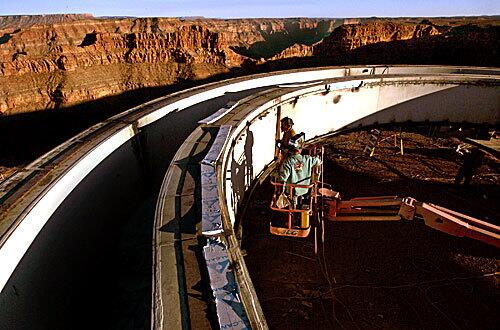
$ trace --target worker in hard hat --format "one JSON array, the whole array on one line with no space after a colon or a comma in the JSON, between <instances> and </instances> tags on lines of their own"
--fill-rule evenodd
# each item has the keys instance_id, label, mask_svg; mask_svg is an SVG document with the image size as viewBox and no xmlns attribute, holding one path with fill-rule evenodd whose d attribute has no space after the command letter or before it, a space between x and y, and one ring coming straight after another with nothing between
<instances>
[{"instance_id":1,"label":"worker in hard hat","mask_svg":"<svg viewBox=\"0 0 500 330\"><path fill-rule=\"evenodd\" d=\"M456 151L461 157L463 161L461 165L455 178L455 184L458 185L463 181L464 186L469 186L472 180L473 176L477 170L482 164L484 156L484 153L477 147L467 144L461 144L457 147Z\"/></svg>"},{"instance_id":2,"label":"worker in hard hat","mask_svg":"<svg viewBox=\"0 0 500 330\"><path fill-rule=\"evenodd\" d=\"M296 136L296 134L293 128L294 123L292 119L288 117L285 117L281 119L280 124L281 131L283 134L281 139L276 141L276 146L279 147L280 151L279 164L281 164L286 157L287 154L289 150L289 143L290 139L294 136Z\"/></svg>"},{"instance_id":3,"label":"worker in hard hat","mask_svg":"<svg viewBox=\"0 0 500 330\"><path fill-rule=\"evenodd\" d=\"M284 153L289 150L288 149L288 143L293 136L297 135L294 130L293 127L293 122L292 118L288 117L285 117L281 119L281 131L283 134L282 138L280 140L276 141L276 145L280 148L281 152Z\"/></svg>"},{"instance_id":4,"label":"worker in hard hat","mask_svg":"<svg viewBox=\"0 0 500 330\"><path fill-rule=\"evenodd\" d=\"M314 168L318 169L321 164L321 160L317 157L313 157L309 155L302 155L301 153L304 142L304 133L300 133L290 138L288 145L288 152L286 157L280 167L277 175L277 179L288 184L310 185L311 183L312 172ZM308 188L295 187L293 193L293 197L294 207L297 207L301 200L303 195L307 194L309 190ZM289 189L285 189L285 193L289 193Z\"/></svg>"}]
</instances>

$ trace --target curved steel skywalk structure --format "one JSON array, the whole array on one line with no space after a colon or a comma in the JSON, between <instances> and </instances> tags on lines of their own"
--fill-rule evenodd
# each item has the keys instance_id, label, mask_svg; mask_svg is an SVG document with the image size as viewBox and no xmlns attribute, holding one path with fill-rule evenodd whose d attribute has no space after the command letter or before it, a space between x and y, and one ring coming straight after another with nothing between
<instances>
[{"instance_id":1,"label":"curved steel skywalk structure","mask_svg":"<svg viewBox=\"0 0 500 330\"><path fill-rule=\"evenodd\" d=\"M154 256L150 268L153 295L149 307L135 313L151 313L151 327L168 329L206 326L217 324L222 328L265 328L266 324L240 251L233 226L246 191L255 180L264 178L273 160L277 110L295 120L297 130L305 132L307 139L319 139L340 130L369 125L397 122L439 122L483 124L500 123L499 70L494 68L422 66L366 66L287 71L234 79L207 85L170 95L147 103L95 125L40 158L2 183L0 187L0 319L19 328L28 328L34 324L40 327L65 327L86 314L90 325L94 318L110 315L102 310L118 293L105 290L128 270L116 268L116 259L121 247L134 240L139 227L144 227L141 252L148 251L152 231ZM195 298L194 286L205 284L209 279L218 317L212 317L204 300ZM109 320L121 319L119 310ZM126 308L124 303L115 309Z\"/></svg>"}]
</instances>

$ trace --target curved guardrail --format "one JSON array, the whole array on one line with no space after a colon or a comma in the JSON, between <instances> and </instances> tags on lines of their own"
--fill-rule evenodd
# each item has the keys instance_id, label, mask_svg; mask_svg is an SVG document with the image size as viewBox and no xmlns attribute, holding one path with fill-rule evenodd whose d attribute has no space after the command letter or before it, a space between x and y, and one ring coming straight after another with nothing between
<instances>
[{"instance_id":1,"label":"curved guardrail","mask_svg":"<svg viewBox=\"0 0 500 330\"><path fill-rule=\"evenodd\" d=\"M51 218L69 216L58 211L72 194L79 193L78 188L98 172L107 170L100 165L111 159L123 162L127 170L122 180L127 180L127 190L146 177L158 183L169 165L159 196L154 242L155 246L154 269L153 326L157 328L187 324L182 312L168 312L163 300L170 299L172 304L182 304L178 284L165 280L165 274L179 274L175 264L180 260L165 258L163 248L176 240L159 229L169 221L168 213L175 199L169 190L178 180L173 167L189 147L170 144L164 133L175 124L168 119L175 114L190 113L196 118L185 118L194 128L199 117L216 112L221 106L215 105L213 109L197 109L196 105L222 99L229 95L247 90L269 88L256 96L227 107L203 125L219 126L230 120L233 127L228 138L229 144L224 148L220 170L224 180L220 189L222 219L225 226L223 234L229 242L229 257L235 265L238 281L240 269L243 277L242 298L246 308L255 302L255 295L247 284L244 263L238 266L241 258L234 235L225 235L235 221L235 216L245 191L253 180L262 175L272 158L270 150L274 147L274 124L276 107L281 105L283 114L295 117L298 129L306 132L309 137L320 136L345 127L369 123L420 119L483 122L498 121L498 68L441 67L437 66L363 66L347 68L324 68L288 71L227 80L176 93L147 103L95 125L51 151L0 184L0 289L5 293L4 288L28 250ZM204 140L203 129L199 127L186 139L192 146L212 143ZM161 151L167 146L179 149L174 157ZM466 111L474 107L483 110L484 117ZM447 116L438 116L445 107L453 107L456 111L447 111ZM413 111L416 105L426 104L425 111ZM79 196L81 201L92 203L91 196ZM355 117L337 109L353 109ZM323 119L314 122L314 128L310 120L316 116ZM447 102L433 102L442 95ZM404 84L405 97L401 98L401 88ZM250 321L253 326L256 319L251 316ZM195 155L198 150L190 149ZM63 222L72 220L63 218Z\"/></svg>"},{"instance_id":2,"label":"curved guardrail","mask_svg":"<svg viewBox=\"0 0 500 330\"><path fill-rule=\"evenodd\" d=\"M367 125L401 122L460 122L497 124L500 119L499 105L497 105L499 78L488 75L441 75L437 77L433 75L387 75L369 77L362 79L333 79L314 84L284 86L259 93L242 101L213 123L224 128L224 143L217 143L216 154L221 154L220 148L224 146L216 176L213 169L203 170L206 165L202 163L201 179L203 202L205 204L204 190L211 191L218 186L220 190L210 196L209 203L216 211L218 220L215 231L203 231L204 236L221 235L223 240L210 239L207 248L213 245L222 246L224 251L233 251L232 258L224 257L224 262L244 271L236 275L241 288L243 283L248 285L250 280L245 273L245 268L234 232L236 216L244 194L256 180L263 180L271 168L274 156L274 141L278 107L280 113L293 119L298 130L305 132L309 140L318 139L341 130ZM247 303L247 314L241 312L239 317L234 309L231 318L227 319L228 310L218 311L225 319L219 319L221 328L229 328L232 323L237 328L247 316L253 328L265 328L265 320L250 282L250 287L241 300ZM204 181L206 172L218 179L218 185L212 180ZM203 225L207 217L212 219L208 212L201 215ZM219 219L222 215L224 231L220 228ZM219 278L210 276L211 281L219 282ZM208 259L207 264L209 269L213 266ZM217 289L213 291L217 302ZM218 196L218 204L214 203Z\"/></svg>"}]
</instances>

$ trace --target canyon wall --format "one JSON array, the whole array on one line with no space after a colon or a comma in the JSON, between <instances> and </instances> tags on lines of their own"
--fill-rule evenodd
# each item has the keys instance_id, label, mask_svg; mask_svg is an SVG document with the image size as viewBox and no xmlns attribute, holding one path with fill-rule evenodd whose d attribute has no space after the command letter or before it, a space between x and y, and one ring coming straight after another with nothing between
<instances>
[{"instance_id":1,"label":"canyon wall","mask_svg":"<svg viewBox=\"0 0 500 330\"><path fill-rule=\"evenodd\" d=\"M268 69L311 66L368 64L431 64L489 66L500 66L500 20L483 22L478 20L478 24L470 24L459 25L454 18L451 24L437 25L428 20L423 20L419 23L382 20L371 20L357 24L344 24L338 27L328 36L321 41L309 46L297 44L285 49L271 58L269 62L262 64Z\"/></svg>"},{"instance_id":2,"label":"canyon wall","mask_svg":"<svg viewBox=\"0 0 500 330\"><path fill-rule=\"evenodd\" d=\"M414 19L315 19L305 18L283 19L233 19L127 18L95 19L88 15L38 16L0 17L0 115L9 115L48 109L61 109L131 91L144 91L153 88L177 85L181 82L189 82L209 78L312 65L321 65L405 63L482 65L498 65L499 34L497 17L476 18L473 25L464 25L460 18L439 19L440 26L425 20L418 22Z\"/></svg>"},{"instance_id":3,"label":"canyon wall","mask_svg":"<svg viewBox=\"0 0 500 330\"><path fill-rule=\"evenodd\" d=\"M180 81L192 81L229 73L232 68L238 68L256 61L246 56L252 46L260 43L267 45L276 52L287 47L298 39L317 41L332 31L336 20L306 19L267 19L213 20L200 19L186 20L173 18L104 19L70 18L68 22L35 25L22 28L13 24L0 31L0 114L8 115L39 110L63 108L84 102L143 88L173 85ZM27 25L26 20L21 19L21 26Z\"/></svg>"},{"instance_id":4,"label":"canyon wall","mask_svg":"<svg viewBox=\"0 0 500 330\"><path fill-rule=\"evenodd\" d=\"M438 30L430 24L409 24L389 22L374 22L363 24L348 24L338 28L328 37L315 47L315 54L326 56L333 56L367 45L383 42L421 38L439 34Z\"/></svg>"},{"instance_id":5,"label":"canyon wall","mask_svg":"<svg viewBox=\"0 0 500 330\"><path fill-rule=\"evenodd\" d=\"M313 56L318 57L337 64L355 64L359 63L370 64L438 64L488 66L500 66L500 28L498 20L495 25L488 25L482 26L469 24L456 26L443 25L439 26L426 20L416 24L385 22L375 22L353 25L344 25L338 28L320 43L314 46Z\"/></svg>"},{"instance_id":6,"label":"canyon wall","mask_svg":"<svg viewBox=\"0 0 500 330\"><path fill-rule=\"evenodd\" d=\"M58 31L50 31L43 40L49 40L49 44L39 47L23 44L14 52L2 52L3 58L0 68L0 80L5 97L0 100L0 112L8 114L28 109L57 108L126 91L153 86L171 85L180 79L202 79L226 71L231 67L242 65L244 58L231 50L227 45L223 34L211 32L204 26L182 26L175 32L161 34L146 32L122 33L96 32L87 33L78 45L67 43L58 43Z\"/></svg>"},{"instance_id":7,"label":"canyon wall","mask_svg":"<svg viewBox=\"0 0 500 330\"><path fill-rule=\"evenodd\" d=\"M82 20L91 20L95 17L91 14L48 14L46 15L10 15L0 16L0 29L10 28L17 29L26 28L35 25L48 24L61 23Z\"/></svg>"},{"instance_id":8,"label":"canyon wall","mask_svg":"<svg viewBox=\"0 0 500 330\"><path fill-rule=\"evenodd\" d=\"M314 51L314 46L316 45L310 45L312 46L297 43L280 52L269 59L271 61L275 61L288 58L292 58L299 57L299 58L312 56Z\"/></svg>"}]
</instances>

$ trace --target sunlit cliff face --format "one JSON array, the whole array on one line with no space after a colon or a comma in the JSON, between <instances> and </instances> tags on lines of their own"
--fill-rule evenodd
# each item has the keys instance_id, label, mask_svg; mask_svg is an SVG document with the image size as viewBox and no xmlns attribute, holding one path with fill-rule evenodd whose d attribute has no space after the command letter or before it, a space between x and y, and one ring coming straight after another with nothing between
<instances>
[{"instance_id":1,"label":"sunlit cliff face","mask_svg":"<svg viewBox=\"0 0 500 330\"><path fill-rule=\"evenodd\" d=\"M365 23L330 19L255 19L221 20L212 19L184 20L169 18L116 19L93 19L86 17L69 17L67 23L58 18L44 18L45 25L36 25L33 19L16 22L5 18L1 19L0 43L0 113L6 115L48 109L67 107L129 91L161 86L172 86L181 81L191 81L213 77L222 74L252 74L261 64L265 64L264 70L303 67L306 59L310 65L328 65L389 63L485 65L499 65L495 50L500 48L498 26L485 27L436 25L430 22L369 21ZM47 20L57 19L55 24Z\"/></svg>"}]
</instances>

